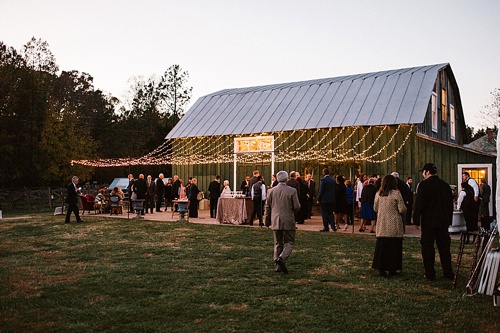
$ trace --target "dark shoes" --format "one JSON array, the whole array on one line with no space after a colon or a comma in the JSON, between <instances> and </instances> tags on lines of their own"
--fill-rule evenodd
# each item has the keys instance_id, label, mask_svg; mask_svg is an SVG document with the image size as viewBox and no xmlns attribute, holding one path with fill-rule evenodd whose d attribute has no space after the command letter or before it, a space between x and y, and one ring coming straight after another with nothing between
<instances>
[{"instance_id":1,"label":"dark shoes","mask_svg":"<svg viewBox=\"0 0 500 333\"><path fill-rule=\"evenodd\" d=\"M318 231L323 232L329 232L329 229L321 229Z\"/></svg>"},{"instance_id":2,"label":"dark shoes","mask_svg":"<svg viewBox=\"0 0 500 333\"><path fill-rule=\"evenodd\" d=\"M455 276L455 275L453 272L451 273L444 274L444 278L451 280L453 280Z\"/></svg>"},{"instance_id":3,"label":"dark shoes","mask_svg":"<svg viewBox=\"0 0 500 333\"><path fill-rule=\"evenodd\" d=\"M433 281L435 280L435 276L433 275L429 275L425 274L424 277L427 281Z\"/></svg>"},{"instance_id":4,"label":"dark shoes","mask_svg":"<svg viewBox=\"0 0 500 333\"><path fill-rule=\"evenodd\" d=\"M387 275L386 271L382 270L379 270L379 272L380 276L384 277L388 276Z\"/></svg>"},{"instance_id":5,"label":"dark shoes","mask_svg":"<svg viewBox=\"0 0 500 333\"><path fill-rule=\"evenodd\" d=\"M278 257L275 261L275 263L284 274L288 274L288 272L287 268L285 264L285 262L282 257Z\"/></svg>"}]
</instances>

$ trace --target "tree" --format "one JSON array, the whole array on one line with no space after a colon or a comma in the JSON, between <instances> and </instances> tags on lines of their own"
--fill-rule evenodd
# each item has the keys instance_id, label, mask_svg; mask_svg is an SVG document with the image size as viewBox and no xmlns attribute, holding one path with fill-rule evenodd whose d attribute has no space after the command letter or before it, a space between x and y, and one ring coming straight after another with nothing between
<instances>
[{"instance_id":1,"label":"tree","mask_svg":"<svg viewBox=\"0 0 500 333\"><path fill-rule=\"evenodd\" d=\"M483 117L485 121L485 126L490 126L494 123L497 128L500 121L500 89L496 88L495 90L490 93L491 97L491 103L484 106L480 112Z\"/></svg>"},{"instance_id":2,"label":"tree","mask_svg":"<svg viewBox=\"0 0 500 333\"><path fill-rule=\"evenodd\" d=\"M163 98L162 100L165 105L167 110L167 114L170 113L173 117L173 119L180 119L180 116L187 110L185 110L192 96L192 87L187 87L186 84L189 77L189 73L181 69L179 65L176 64L169 67L162 77L159 84L159 89L161 90Z\"/></svg>"},{"instance_id":3,"label":"tree","mask_svg":"<svg viewBox=\"0 0 500 333\"><path fill-rule=\"evenodd\" d=\"M51 74L55 74L59 69L56 63L55 57L52 53L49 48L49 44L45 41L33 37L27 44L23 46L21 52L28 68L36 71L40 71L47 72Z\"/></svg>"},{"instance_id":4,"label":"tree","mask_svg":"<svg viewBox=\"0 0 500 333\"><path fill-rule=\"evenodd\" d=\"M42 153L40 162L37 166L37 174L39 174L42 180L48 183L54 183L65 184L73 175L77 174L82 179L90 179L92 168L80 166L80 165L74 167L69 163L73 159L90 159L94 157L95 144L89 132L82 127L77 125L78 121L76 111L65 108L57 101L52 98L49 102L49 115L43 125L39 147Z\"/></svg>"}]
</instances>

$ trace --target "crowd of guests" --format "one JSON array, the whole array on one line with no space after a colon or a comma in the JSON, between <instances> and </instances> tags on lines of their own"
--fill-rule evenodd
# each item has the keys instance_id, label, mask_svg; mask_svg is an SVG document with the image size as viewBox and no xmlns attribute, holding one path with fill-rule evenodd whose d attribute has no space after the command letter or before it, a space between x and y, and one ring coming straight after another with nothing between
<instances>
[{"instance_id":1,"label":"crowd of guests","mask_svg":"<svg viewBox=\"0 0 500 333\"><path fill-rule=\"evenodd\" d=\"M292 193L295 202L287 213L293 215L285 220L293 220L293 224L303 224L312 216L315 203L319 204L323 225L321 232L337 231L343 225L345 229L354 224L355 215L360 219L359 232L364 232L369 225L370 232L376 234L376 242L372 266L381 276L398 275L402 271L403 249L403 237L406 225L414 224L422 229L421 242L425 276L428 280L434 280L436 276L434 265L435 259L434 242L437 246L444 276L452 279L454 275L451 265L450 240L448 226L452 224L453 211L462 211L469 231L478 231L478 217L488 217L491 189L484 178L479 186L467 171L463 173L459 192L454 199L451 187L437 176L437 167L431 162L421 168L423 180L413 189L413 179L408 176L404 182L397 172L384 176L360 174L354 184L343 175L331 175L328 168L323 169L317 193L316 183L310 173L303 178L298 171L282 172L278 177L274 174L268 186L259 171L255 170L252 177L246 176L240 186L241 193L253 200L253 210L249 222L252 226L256 218L261 226L270 226L272 205L276 205L274 212L283 210L286 205L281 198L275 198L279 203L272 204L268 194ZM186 184L177 174L165 181L161 172L155 182L150 174L146 178L141 173L136 180L130 173L127 191L130 201L140 200L144 202L140 214L159 212L164 204L164 211L175 211L179 208L173 203L179 200L188 202L189 217L197 219L199 202L203 197L196 178L189 177ZM221 179L218 174L208 186L211 219L216 217L219 197L233 197L228 179L221 184ZM74 176L68 188L68 199L69 207L66 217L67 224L72 213L80 220L75 199L78 194L78 178ZM275 260L276 270L286 272L285 261L289 254L281 255L291 233L278 233L282 248L275 248ZM121 203L125 193L118 187L111 189L111 194L119 197ZM101 189L95 200L100 202L105 200L105 190ZM294 189L271 190L279 185ZM279 212L274 218L279 220Z\"/></svg>"}]
</instances>

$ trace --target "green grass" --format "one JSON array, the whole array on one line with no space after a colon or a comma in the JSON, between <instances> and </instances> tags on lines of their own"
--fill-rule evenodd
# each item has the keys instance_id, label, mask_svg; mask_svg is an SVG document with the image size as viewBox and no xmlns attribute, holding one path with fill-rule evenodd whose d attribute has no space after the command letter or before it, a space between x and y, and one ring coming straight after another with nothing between
<instances>
[{"instance_id":1,"label":"green grass","mask_svg":"<svg viewBox=\"0 0 500 333\"><path fill-rule=\"evenodd\" d=\"M456 290L452 290L450 281L440 278L434 282L424 281L418 238L406 238L404 242L404 270L402 276L382 278L370 267L375 241L375 237L303 232L298 231L296 246L287 264L290 271L288 275L273 272L273 231L261 228L99 218L87 219L84 224L63 224L64 217L41 214L30 218L0 221L0 331L11 332L326 332L499 332L498 308L493 307L492 298L480 295L463 297L471 256L471 245L467 248ZM455 240L451 249L455 261L458 244ZM437 261L437 271L442 272Z\"/></svg>"}]
</instances>

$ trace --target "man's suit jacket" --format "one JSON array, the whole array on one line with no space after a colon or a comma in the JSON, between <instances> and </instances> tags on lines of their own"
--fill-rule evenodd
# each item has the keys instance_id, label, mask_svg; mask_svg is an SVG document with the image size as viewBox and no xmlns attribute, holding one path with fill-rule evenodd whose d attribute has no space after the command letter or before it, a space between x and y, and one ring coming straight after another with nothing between
<instances>
[{"instance_id":1,"label":"man's suit jacket","mask_svg":"<svg viewBox=\"0 0 500 333\"><path fill-rule=\"evenodd\" d=\"M312 179L310 180L309 180L308 184L310 199L311 199L316 196L316 185L314 180Z\"/></svg>"},{"instance_id":2,"label":"man's suit jacket","mask_svg":"<svg viewBox=\"0 0 500 333\"><path fill-rule=\"evenodd\" d=\"M286 185L283 181L276 186L270 189L267 193L265 208L265 222L266 226L270 226L274 230L295 230L295 213L299 211L300 205L296 189Z\"/></svg>"},{"instance_id":3,"label":"man's suit jacket","mask_svg":"<svg viewBox=\"0 0 500 333\"><path fill-rule=\"evenodd\" d=\"M154 181L152 179L151 182L148 184L147 182L147 193L149 196L153 195L153 197L156 192L156 185Z\"/></svg>"},{"instance_id":4,"label":"man's suit jacket","mask_svg":"<svg viewBox=\"0 0 500 333\"><path fill-rule=\"evenodd\" d=\"M78 195L76 187L72 181L67 187L67 196L65 201L66 203L70 203L77 204L78 202Z\"/></svg>"},{"instance_id":5,"label":"man's suit jacket","mask_svg":"<svg viewBox=\"0 0 500 333\"><path fill-rule=\"evenodd\" d=\"M156 181L156 194L159 196L163 196L164 192L164 184L163 179L158 178Z\"/></svg>"},{"instance_id":6,"label":"man's suit jacket","mask_svg":"<svg viewBox=\"0 0 500 333\"><path fill-rule=\"evenodd\" d=\"M178 199L179 197L180 181L178 178L177 180L173 182L172 189L172 198L174 199Z\"/></svg>"},{"instance_id":7,"label":"man's suit jacket","mask_svg":"<svg viewBox=\"0 0 500 333\"><path fill-rule=\"evenodd\" d=\"M329 203L335 203L335 192L336 182L331 176L327 175L320 180L320 186L317 200L320 204Z\"/></svg>"},{"instance_id":8,"label":"man's suit jacket","mask_svg":"<svg viewBox=\"0 0 500 333\"><path fill-rule=\"evenodd\" d=\"M219 182L215 180L213 180L209 185L208 192L209 190L209 197L213 199L219 198L221 193L221 186Z\"/></svg>"},{"instance_id":9,"label":"man's suit jacket","mask_svg":"<svg viewBox=\"0 0 500 333\"><path fill-rule=\"evenodd\" d=\"M437 176L430 176L428 179L424 180L418 185L415 209L413 215L413 222L418 226L449 228L447 227L452 224L453 212L453 197L451 189L449 185Z\"/></svg>"}]
</instances>

